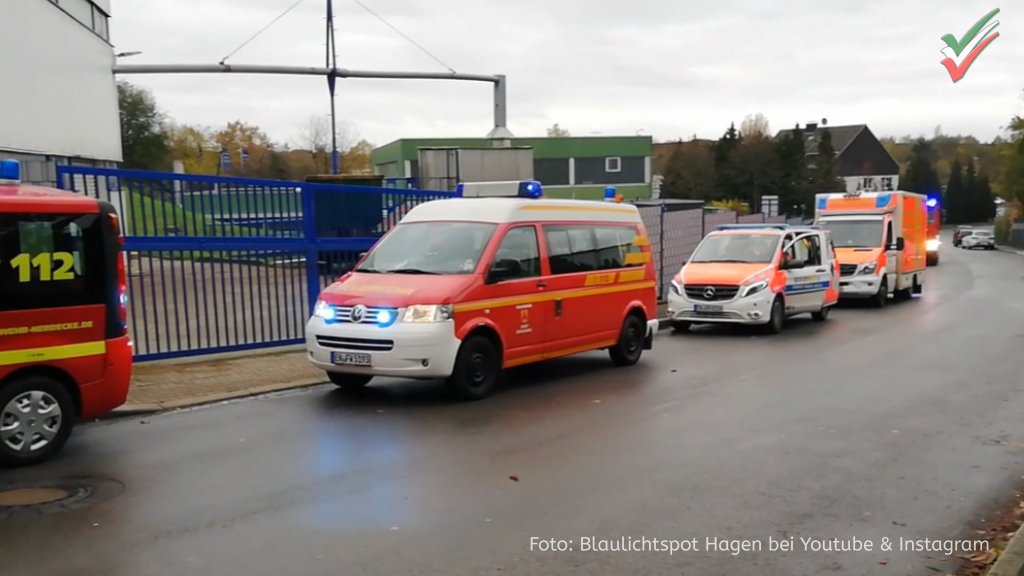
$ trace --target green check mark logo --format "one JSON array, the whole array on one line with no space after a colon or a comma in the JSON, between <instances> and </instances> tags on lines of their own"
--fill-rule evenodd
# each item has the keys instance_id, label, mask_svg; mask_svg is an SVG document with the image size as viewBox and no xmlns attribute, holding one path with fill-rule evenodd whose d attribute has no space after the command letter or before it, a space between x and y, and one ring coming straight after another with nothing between
<instances>
[{"instance_id":1,"label":"green check mark logo","mask_svg":"<svg viewBox=\"0 0 1024 576\"><path fill-rule=\"evenodd\" d=\"M972 43L975 38L979 33L987 24L1000 10L998 7L990 12L972 26L959 41L951 34L947 33L941 38L949 48L953 50L955 54L958 58L965 48Z\"/></svg>"}]
</instances>

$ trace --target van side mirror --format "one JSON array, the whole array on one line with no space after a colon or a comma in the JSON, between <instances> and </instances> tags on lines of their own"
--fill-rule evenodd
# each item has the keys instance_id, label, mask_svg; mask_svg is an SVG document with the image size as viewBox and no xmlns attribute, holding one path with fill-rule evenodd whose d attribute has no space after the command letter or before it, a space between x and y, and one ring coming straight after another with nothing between
<instances>
[{"instance_id":1,"label":"van side mirror","mask_svg":"<svg viewBox=\"0 0 1024 576\"><path fill-rule=\"evenodd\" d=\"M518 260L510 259L502 259L494 263L488 273L485 282L488 284L495 284L507 279L519 276L522 272L521 264Z\"/></svg>"},{"instance_id":2,"label":"van side mirror","mask_svg":"<svg viewBox=\"0 0 1024 576\"><path fill-rule=\"evenodd\" d=\"M896 239L895 245L890 248L890 249L898 251L903 251L905 248L905 238L901 237Z\"/></svg>"},{"instance_id":3,"label":"van side mirror","mask_svg":"<svg viewBox=\"0 0 1024 576\"><path fill-rule=\"evenodd\" d=\"M360 260L364 259L367 256L368 252L361 252L360 254L359 252L358 259Z\"/></svg>"}]
</instances>

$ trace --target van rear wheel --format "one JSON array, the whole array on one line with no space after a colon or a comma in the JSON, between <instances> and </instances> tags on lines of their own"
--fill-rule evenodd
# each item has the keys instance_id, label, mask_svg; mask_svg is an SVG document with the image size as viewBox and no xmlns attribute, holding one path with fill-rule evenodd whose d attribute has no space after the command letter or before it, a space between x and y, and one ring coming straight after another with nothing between
<instances>
[{"instance_id":1,"label":"van rear wheel","mask_svg":"<svg viewBox=\"0 0 1024 576\"><path fill-rule=\"evenodd\" d=\"M0 388L0 465L8 467L35 465L46 461L61 450L70 436L74 423L75 413L73 403L69 393L61 382L44 376L30 376L12 382Z\"/></svg>"},{"instance_id":2,"label":"van rear wheel","mask_svg":"<svg viewBox=\"0 0 1024 576\"><path fill-rule=\"evenodd\" d=\"M646 323L634 314L629 314L623 323L618 342L608 350L612 361L616 366L630 366L636 364L641 357L646 336Z\"/></svg>"}]
</instances>

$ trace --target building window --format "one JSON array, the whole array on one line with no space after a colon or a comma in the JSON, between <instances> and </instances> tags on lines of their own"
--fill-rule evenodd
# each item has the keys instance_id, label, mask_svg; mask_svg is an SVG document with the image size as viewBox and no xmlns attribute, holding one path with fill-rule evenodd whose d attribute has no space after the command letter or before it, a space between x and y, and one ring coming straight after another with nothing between
<instances>
[{"instance_id":1,"label":"building window","mask_svg":"<svg viewBox=\"0 0 1024 576\"><path fill-rule=\"evenodd\" d=\"M102 12L99 8L93 6L93 30L102 38L109 41L109 35L108 16Z\"/></svg>"},{"instance_id":2,"label":"building window","mask_svg":"<svg viewBox=\"0 0 1024 576\"><path fill-rule=\"evenodd\" d=\"M609 157L605 159L605 171L610 173L614 173L621 172L621 157Z\"/></svg>"}]
</instances>

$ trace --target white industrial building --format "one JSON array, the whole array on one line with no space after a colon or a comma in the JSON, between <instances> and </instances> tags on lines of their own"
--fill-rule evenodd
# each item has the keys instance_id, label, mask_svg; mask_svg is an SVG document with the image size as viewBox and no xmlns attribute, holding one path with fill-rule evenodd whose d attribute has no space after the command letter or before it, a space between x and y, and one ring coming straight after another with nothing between
<instances>
[{"instance_id":1,"label":"white industrial building","mask_svg":"<svg viewBox=\"0 0 1024 576\"><path fill-rule=\"evenodd\" d=\"M0 138L0 157L21 160L23 181L54 185L57 164L108 167L122 161L119 114L116 84L112 70L114 54L110 39L110 0L4 0L0 38Z\"/></svg>"}]
</instances>

